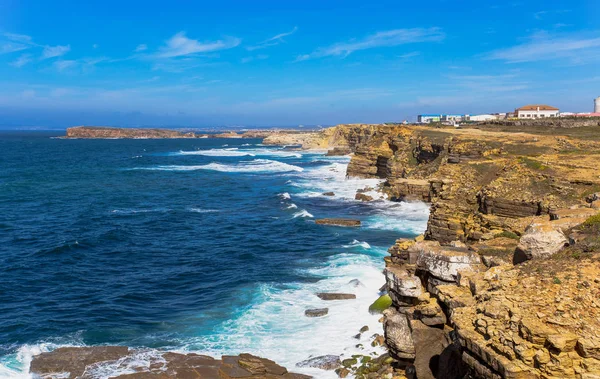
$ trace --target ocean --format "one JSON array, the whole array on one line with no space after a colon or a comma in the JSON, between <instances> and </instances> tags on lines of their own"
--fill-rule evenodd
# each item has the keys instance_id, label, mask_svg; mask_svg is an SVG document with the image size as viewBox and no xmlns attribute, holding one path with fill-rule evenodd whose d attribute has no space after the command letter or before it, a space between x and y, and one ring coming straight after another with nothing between
<instances>
[{"instance_id":1,"label":"ocean","mask_svg":"<svg viewBox=\"0 0 600 379\"><path fill-rule=\"evenodd\" d=\"M130 372L148 360L157 349L219 355L246 352L269 358L295 372L311 374L318 378L336 378L335 373L294 367L296 363L315 355L383 353L370 345L371 335L383 332L378 315L370 315L367 308L375 300L384 281L382 271L387 250L397 238L416 236L424 231L429 213L425 203L394 203L384 200L365 203L353 200L357 189L378 186L378 179L347 179L345 173L350 157L328 157L322 152L299 151L289 147L262 146L260 139L83 140L52 139L61 132L0 132L0 378L26 378L32 355L61 346L120 344L145 349L125 367L105 367L98 378ZM362 220L360 229L315 225L315 218L342 217ZM356 293L357 300L324 302L314 294L321 291ZM305 309L329 307L329 314L321 318L306 318ZM358 340L353 337L364 324L371 329ZM335 197L322 195L333 190Z\"/></svg>"}]
</instances>

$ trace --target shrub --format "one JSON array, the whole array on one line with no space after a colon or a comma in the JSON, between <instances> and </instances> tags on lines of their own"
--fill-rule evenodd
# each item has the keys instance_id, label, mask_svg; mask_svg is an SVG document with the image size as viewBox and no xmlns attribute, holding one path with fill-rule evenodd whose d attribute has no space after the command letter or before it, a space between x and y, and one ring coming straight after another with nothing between
<instances>
[{"instance_id":1,"label":"shrub","mask_svg":"<svg viewBox=\"0 0 600 379\"><path fill-rule=\"evenodd\" d=\"M520 238L516 233L509 231L503 231L499 236L499 237L503 237L512 239L516 240L520 240Z\"/></svg>"},{"instance_id":2,"label":"shrub","mask_svg":"<svg viewBox=\"0 0 600 379\"><path fill-rule=\"evenodd\" d=\"M584 223L585 226L600 226L600 213L598 214L597 214L588 218Z\"/></svg>"}]
</instances>

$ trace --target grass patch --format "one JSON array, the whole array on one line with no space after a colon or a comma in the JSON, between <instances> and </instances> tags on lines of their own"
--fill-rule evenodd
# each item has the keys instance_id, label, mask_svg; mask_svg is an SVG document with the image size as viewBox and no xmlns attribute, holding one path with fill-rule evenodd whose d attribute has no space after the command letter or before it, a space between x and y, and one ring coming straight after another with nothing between
<instances>
[{"instance_id":1,"label":"grass patch","mask_svg":"<svg viewBox=\"0 0 600 379\"><path fill-rule=\"evenodd\" d=\"M598 214L590 217L584 222L584 226L589 227L600 227L600 213Z\"/></svg>"},{"instance_id":2,"label":"grass patch","mask_svg":"<svg viewBox=\"0 0 600 379\"><path fill-rule=\"evenodd\" d=\"M519 157L519 162L529 168L535 170L543 170L541 171L548 169L548 166L543 165L542 163L536 160L532 159L528 157L521 157L520 159Z\"/></svg>"},{"instance_id":3,"label":"grass patch","mask_svg":"<svg viewBox=\"0 0 600 379\"><path fill-rule=\"evenodd\" d=\"M520 238L516 233L509 231L503 231L502 233L497 236L499 237L503 237L516 240L520 240Z\"/></svg>"},{"instance_id":4,"label":"grass patch","mask_svg":"<svg viewBox=\"0 0 600 379\"><path fill-rule=\"evenodd\" d=\"M553 278L553 283L559 285L562 283L560 279L556 277Z\"/></svg>"}]
</instances>

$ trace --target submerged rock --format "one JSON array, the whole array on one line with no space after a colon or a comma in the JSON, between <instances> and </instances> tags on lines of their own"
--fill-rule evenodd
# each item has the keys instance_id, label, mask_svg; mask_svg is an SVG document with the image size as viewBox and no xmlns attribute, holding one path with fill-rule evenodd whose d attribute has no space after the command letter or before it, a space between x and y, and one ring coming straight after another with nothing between
<instances>
[{"instance_id":1,"label":"submerged rock","mask_svg":"<svg viewBox=\"0 0 600 379\"><path fill-rule=\"evenodd\" d=\"M335 355L327 355L323 356L320 356L308 359L303 361L296 364L297 367L306 367L317 368L325 370L334 370L340 367L342 363L339 356Z\"/></svg>"},{"instance_id":2,"label":"submerged rock","mask_svg":"<svg viewBox=\"0 0 600 379\"><path fill-rule=\"evenodd\" d=\"M320 317L324 316L328 314L328 308L319 308L317 309L308 309L305 311L305 315L308 317Z\"/></svg>"},{"instance_id":3,"label":"submerged rock","mask_svg":"<svg viewBox=\"0 0 600 379\"><path fill-rule=\"evenodd\" d=\"M326 192L321 195L326 196L331 196L329 197L335 196L335 193L333 192Z\"/></svg>"},{"instance_id":4,"label":"submerged rock","mask_svg":"<svg viewBox=\"0 0 600 379\"><path fill-rule=\"evenodd\" d=\"M342 293L317 293L316 295L321 299L326 301L337 300L343 300L356 299L356 295L354 294Z\"/></svg>"},{"instance_id":5,"label":"submerged rock","mask_svg":"<svg viewBox=\"0 0 600 379\"><path fill-rule=\"evenodd\" d=\"M332 218L327 218L325 219L320 219L315 221L316 224L325 225L343 226L346 227L357 227L361 226L361 221L359 220L350 219Z\"/></svg>"}]
</instances>

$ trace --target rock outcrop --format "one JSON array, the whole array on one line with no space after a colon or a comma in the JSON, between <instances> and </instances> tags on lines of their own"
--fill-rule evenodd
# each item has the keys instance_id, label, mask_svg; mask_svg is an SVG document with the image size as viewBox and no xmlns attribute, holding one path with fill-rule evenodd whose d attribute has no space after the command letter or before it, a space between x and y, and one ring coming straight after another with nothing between
<instances>
[{"instance_id":1,"label":"rock outcrop","mask_svg":"<svg viewBox=\"0 0 600 379\"><path fill-rule=\"evenodd\" d=\"M202 136L192 132L186 132L164 129L126 128L100 127L81 126L73 127L67 129L65 138L76 139L161 139L184 138L197 138Z\"/></svg>"},{"instance_id":2,"label":"rock outcrop","mask_svg":"<svg viewBox=\"0 0 600 379\"><path fill-rule=\"evenodd\" d=\"M102 377L103 368L110 367L123 373L111 377L117 379L184 378L213 379L251 378L270 379L310 379L305 375L289 373L286 368L278 365L273 361L248 354L241 354L237 356L223 356L221 361L208 356L193 354L183 354L168 352L163 353L134 350L121 346L95 346L91 347L69 347L59 348L51 352L41 354L34 357L30 366L30 372L41 378L93 378ZM138 356L144 356L147 362L147 366L140 365Z\"/></svg>"}]
</instances>

